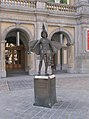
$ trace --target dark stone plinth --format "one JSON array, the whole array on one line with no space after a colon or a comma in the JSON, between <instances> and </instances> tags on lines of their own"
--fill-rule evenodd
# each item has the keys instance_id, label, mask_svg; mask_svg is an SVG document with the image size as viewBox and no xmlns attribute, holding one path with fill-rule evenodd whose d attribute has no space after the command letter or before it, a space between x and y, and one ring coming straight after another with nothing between
<instances>
[{"instance_id":1,"label":"dark stone plinth","mask_svg":"<svg viewBox=\"0 0 89 119\"><path fill-rule=\"evenodd\" d=\"M49 107L51 108L54 104L54 103L58 102L56 100L56 79L55 75L51 75L49 76L35 76L34 81L34 91L35 101L34 105L38 106Z\"/></svg>"}]
</instances>

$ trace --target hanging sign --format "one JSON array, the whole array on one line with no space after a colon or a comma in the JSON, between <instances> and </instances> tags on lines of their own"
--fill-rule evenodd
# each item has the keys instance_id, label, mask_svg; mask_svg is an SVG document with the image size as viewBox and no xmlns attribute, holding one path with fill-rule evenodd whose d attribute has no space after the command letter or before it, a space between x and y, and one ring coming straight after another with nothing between
<instances>
[{"instance_id":1,"label":"hanging sign","mask_svg":"<svg viewBox=\"0 0 89 119\"><path fill-rule=\"evenodd\" d=\"M87 37L86 46L86 50L89 51L89 28L87 31Z\"/></svg>"}]
</instances>

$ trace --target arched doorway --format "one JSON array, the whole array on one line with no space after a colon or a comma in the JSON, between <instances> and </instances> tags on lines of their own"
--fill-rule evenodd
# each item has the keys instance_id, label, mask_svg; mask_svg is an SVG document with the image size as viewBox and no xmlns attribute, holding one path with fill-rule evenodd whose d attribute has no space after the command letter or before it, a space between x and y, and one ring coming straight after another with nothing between
<instances>
[{"instance_id":1,"label":"arched doorway","mask_svg":"<svg viewBox=\"0 0 89 119\"><path fill-rule=\"evenodd\" d=\"M62 46L63 47L59 50L58 51L58 52L54 54L53 58L54 66L54 70L56 71L63 72L67 72L68 64L68 49L70 44L70 40L68 38L66 33L62 32L56 32L56 34L55 32L51 38L52 41L56 41L60 43Z\"/></svg>"},{"instance_id":2,"label":"arched doorway","mask_svg":"<svg viewBox=\"0 0 89 119\"><path fill-rule=\"evenodd\" d=\"M28 72L24 69L26 69L26 59L27 61L26 52L28 51L27 42L25 35L25 33L19 29L14 29L10 31L7 35L5 39L6 43L5 44L5 55L6 71L7 75L14 74L24 74L22 73L26 74Z\"/></svg>"}]
</instances>

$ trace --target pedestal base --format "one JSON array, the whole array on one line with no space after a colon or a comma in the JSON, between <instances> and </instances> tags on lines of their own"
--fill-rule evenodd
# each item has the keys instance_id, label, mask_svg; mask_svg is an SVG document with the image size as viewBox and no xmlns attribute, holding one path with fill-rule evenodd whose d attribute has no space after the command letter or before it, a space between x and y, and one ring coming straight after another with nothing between
<instances>
[{"instance_id":1,"label":"pedestal base","mask_svg":"<svg viewBox=\"0 0 89 119\"><path fill-rule=\"evenodd\" d=\"M56 79L55 75L51 75L49 76L35 76L34 81L34 89L35 101L34 105L38 106L49 107L51 108L54 104L54 103L58 102L56 100Z\"/></svg>"}]
</instances>

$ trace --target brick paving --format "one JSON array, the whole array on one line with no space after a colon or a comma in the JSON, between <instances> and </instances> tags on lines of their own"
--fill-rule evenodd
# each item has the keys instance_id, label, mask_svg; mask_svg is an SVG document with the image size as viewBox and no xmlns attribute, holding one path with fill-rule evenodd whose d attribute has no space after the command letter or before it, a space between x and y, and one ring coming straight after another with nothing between
<instances>
[{"instance_id":1,"label":"brick paving","mask_svg":"<svg viewBox=\"0 0 89 119\"><path fill-rule=\"evenodd\" d=\"M76 74L62 74L58 75L57 73L56 78L56 88L57 102L52 108L48 108L36 106L33 105L34 101L34 89L33 76L21 76L4 78L0 79L0 119L89 119L89 75L87 74L80 74L82 75Z\"/></svg>"}]
</instances>

